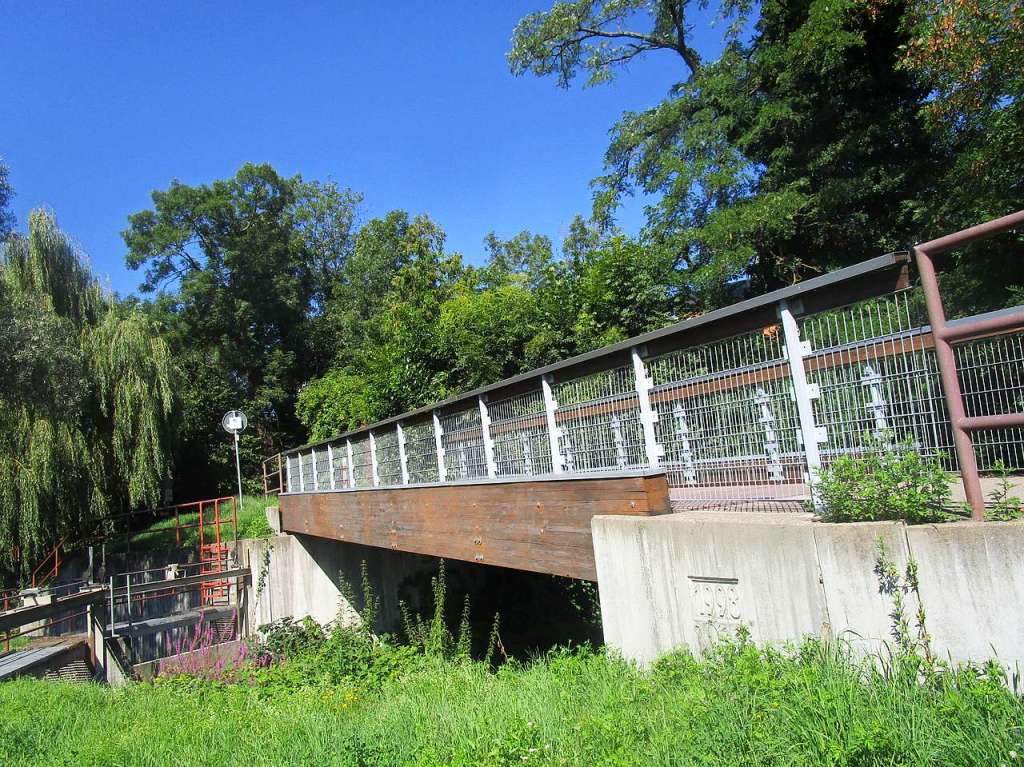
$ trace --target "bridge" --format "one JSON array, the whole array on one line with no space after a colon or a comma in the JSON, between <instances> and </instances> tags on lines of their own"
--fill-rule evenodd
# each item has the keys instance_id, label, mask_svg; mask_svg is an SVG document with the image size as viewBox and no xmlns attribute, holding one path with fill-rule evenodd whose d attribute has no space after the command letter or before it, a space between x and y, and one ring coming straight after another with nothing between
<instances>
[{"instance_id":1,"label":"bridge","mask_svg":"<svg viewBox=\"0 0 1024 767\"><path fill-rule=\"evenodd\" d=\"M816 506L811 479L839 456L863 454L879 441L905 443L922 454L939 457L951 471L963 470L964 494L978 520L985 513L979 473L997 465L1024 466L1022 398L1024 394L1023 310L1019 308L946 323L932 261L934 255L1024 223L1024 212L915 248L920 287L909 282L910 253L888 254L539 369L329 439L290 450L264 462L265 490L278 493L282 530L340 541L593 580L597 578L589 520L596 515L646 516L692 511L803 512Z\"/></svg>"}]
</instances>

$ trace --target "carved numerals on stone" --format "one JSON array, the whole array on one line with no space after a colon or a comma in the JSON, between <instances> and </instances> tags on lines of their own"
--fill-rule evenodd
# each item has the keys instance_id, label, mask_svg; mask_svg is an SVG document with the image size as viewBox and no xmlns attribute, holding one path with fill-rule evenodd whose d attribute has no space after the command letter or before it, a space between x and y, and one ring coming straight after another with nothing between
<instances>
[{"instance_id":1,"label":"carved numerals on stone","mask_svg":"<svg viewBox=\"0 0 1024 767\"><path fill-rule=\"evenodd\" d=\"M699 650L704 651L721 639L735 637L736 631L743 622L743 614L738 586L738 579L706 576L689 576L691 602L693 609Z\"/></svg>"}]
</instances>

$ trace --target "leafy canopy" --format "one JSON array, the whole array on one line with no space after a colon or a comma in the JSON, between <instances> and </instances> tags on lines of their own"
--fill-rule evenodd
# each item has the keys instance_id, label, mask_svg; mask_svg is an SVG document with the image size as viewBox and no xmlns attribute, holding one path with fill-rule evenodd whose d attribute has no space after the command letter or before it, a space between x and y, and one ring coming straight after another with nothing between
<instances>
[{"instance_id":1,"label":"leafy canopy","mask_svg":"<svg viewBox=\"0 0 1024 767\"><path fill-rule=\"evenodd\" d=\"M143 291L157 294L147 310L162 324L186 372L186 390L183 394L181 459L190 471L178 494L189 497L228 488L233 472L231 446L218 427L223 411L236 408L247 412L252 427L242 439L246 475L257 477L258 459L298 440L300 431L294 410L294 396L303 382L325 371L328 331L323 317L340 272L349 257L359 196L332 183L307 182L298 177L284 178L268 165L245 164L233 178L193 187L174 181L167 190L152 193L153 208L133 214L124 233L129 268L144 270Z\"/></svg>"},{"instance_id":2,"label":"leafy canopy","mask_svg":"<svg viewBox=\"0 0 1024 767\"><path fill-rule=\"evenodd\" d=\"M29 218L27 237L10 236L0 248L0 565L12 566L12 552L19 547L24 566L63 536L86 536L117 513L159 502L163 483L170 477L176 381L176 370L168 346L146 314L109 296L99 286L80 253L47 212L34 211Z\"/></svg>"},{"instance_id":3,"label":"leafy canopy","mask_svg":"<svg viewBox=\"0 0 1024 767\"><path fill-rule=\"evenodd\" d=\"M736 280L749 278L751 290L767 289L904 246L939 226L942 197L934 180L945 178L955 157L929 129L922 112L936 93L940 104L959 91L937 74L941 69L952 84L976 77L974 102L1004 105L1020 96L1015 80L988 76L1015 57L1015 44L1001 42L1019 34L1019 2L1000 13L980 2L942 3L920 0L764 0L754 16L752 4L723 1L712 9L729 21L712 55L698 48L692 26L694 17L712 5L688 0L645 2L584 0L556 3L548 10L525 17L515 30L509 61L512 72L554 77L563 88L582 72L592 86L606 81L639 56L668 55L679 60L679 77L662 101L641 112L628 112L612 127L604 174L594 181L594 220L607 229L625 195L651 195L641 242L675 254L680 275L681 304L698 310L720 305L734 297ZM919 55L929 47L928 25L945 24L947 15L971 17L961 38L998 44L1002 51L990 65L976 44L975 54ZM954 174L961 189L970 190L962 174Z\"/></svg>"}]
</instances>

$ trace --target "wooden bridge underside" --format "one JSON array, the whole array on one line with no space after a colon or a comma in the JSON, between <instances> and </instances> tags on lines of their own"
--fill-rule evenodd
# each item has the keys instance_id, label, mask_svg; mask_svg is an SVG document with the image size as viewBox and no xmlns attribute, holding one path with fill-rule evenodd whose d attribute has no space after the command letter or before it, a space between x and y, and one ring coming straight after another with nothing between
<instances>
[{"instance_id":1,"label":"wooden bridge underside","mask_svg":"<svg viewBox=\"0 0 1024 767\"><path fill-rule=\"evenodd\" d=\"M515 481L486 481L455 485L434 485L286 494L279 498L282 530L290 532L413 553L597 581L590 522L594 515L616 514L645 516L670 512L669 491L664 472L646 472L633 475Z\"/></svg>"}]
</instances>

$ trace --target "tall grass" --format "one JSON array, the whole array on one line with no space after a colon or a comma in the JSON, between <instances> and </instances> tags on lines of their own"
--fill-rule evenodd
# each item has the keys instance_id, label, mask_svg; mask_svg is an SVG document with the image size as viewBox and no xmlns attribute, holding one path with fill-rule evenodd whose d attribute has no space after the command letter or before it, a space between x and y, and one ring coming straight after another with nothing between
<instances>
[{"instance_id":1,"label":"tall grass","mask_svg":"<svg viewBox=\"0 0 1024 767\"><path fill-rule=\"evenodd\" d=\"M116 549L127 548L136 551L169 549L178 546L178 537L175 533L176 519L171 516L159 520L132 534L123 541ZM243 496L242 503L238 510L238 538L260 538L269 537L272 533L266 518L265 507L274 503L261 496ZM199 545L199 527L188 527L180 531L180 547L185 548L193 548ZM221 533L222 537L231 538L232 532L230 517L230 505L221 509L222 516ZM198 521L198 513L188 513L179 515L178 521L182 525L195 525ZM212 511L204 512L205 534L208 540L213 534Z\"/></svg>"},{"instance_id":2,"label":"tall grass","mask_svg":"<svg viewBox=\"0 0 1024 767\"><path fill-rule=\"evenodd\" d=\"M702 660L680 651L645 671L613 657L584 650L555 652L529 663L510 663L493 672L485 664L422 655L385 681L368 687L346 676L328 684L215 684L184 679L120 689L24 680L0 685L0 765L167 765L184 759L191 765L582 765L1008 765L1020 754L1024 707L993 675L962 669L925 685L911 675L882 674L873 666L852 661L834 646L810 642L786 652L737 643L723 645Z\"/></svg>"}]
</instances>

